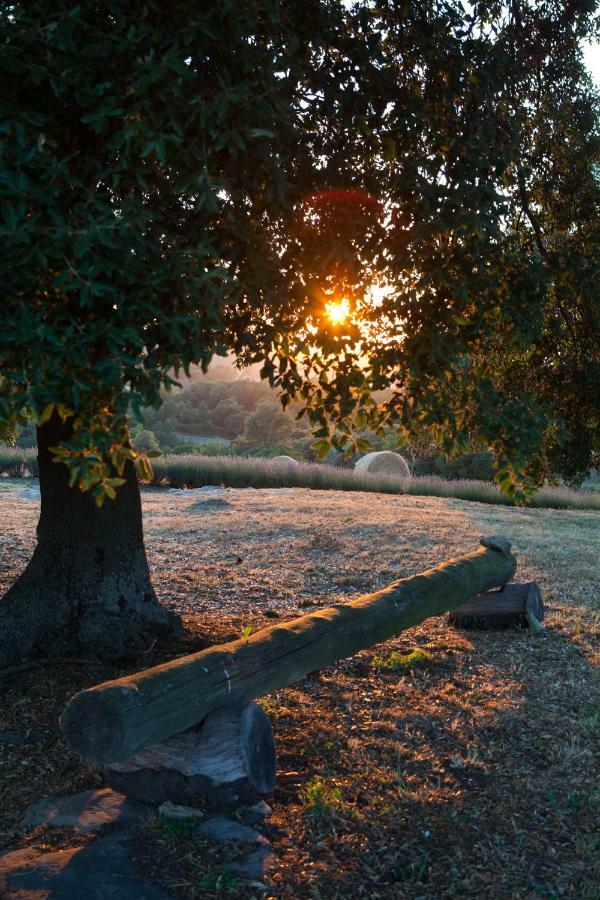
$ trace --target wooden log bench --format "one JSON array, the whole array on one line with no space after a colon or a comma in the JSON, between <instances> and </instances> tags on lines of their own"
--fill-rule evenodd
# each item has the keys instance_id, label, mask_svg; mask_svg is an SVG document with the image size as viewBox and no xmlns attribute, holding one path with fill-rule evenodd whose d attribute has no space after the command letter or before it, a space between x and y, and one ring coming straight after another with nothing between
<instances>
[{"instance_id":1,"label":"wooden log bench","mask_svg":"<svg viewBox=\"0 0 600 900\"><path fill-rule=\"evenodd\" d=\"M229 793L233 803L243 795L269 793L274 784L275 752L269 720L251 700L295 682L310 673L394 636L432 616L442 614L480 593L507 584L516 572L516 561L508 541L501 537L484 537L479 549L422 573L402 579L377 592L282 623L245 638L214 647L81 691L71 699L61 718L61 727L69 747L87 761L105 764L108 782L117 788L142 783L146 794L154 789L144 772L180 772L187 778L167 799L191 802L191 794L224 798Z\"/></svg>"}]
</instances>

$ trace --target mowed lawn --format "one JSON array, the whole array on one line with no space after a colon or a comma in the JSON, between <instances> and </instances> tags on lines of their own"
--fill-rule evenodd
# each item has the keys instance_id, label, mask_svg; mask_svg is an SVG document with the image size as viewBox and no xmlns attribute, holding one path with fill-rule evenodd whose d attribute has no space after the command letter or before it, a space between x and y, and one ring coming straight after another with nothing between
<instances>
[{"instance_id":1,"label":"mowed lawn","mask_svg":"<svg viewBox=\"0 0 600 900\"><path fill-rule=\"evenodd\" d=\"M503 534L512 540L519 562L516 580L537 580L546 602L545 633L457 631L439 617L262 700L276 728L280 778L272 801L271 835L278 857L264 897L321 898L569 897L596 900L600 895L599 777L600 513L517 509L436 498L286 489L176 490L146 489L143 493L148 554L160 599L184 615L190 631L187 649L238 636L247 627L257 630L327 604L356 596L475 548L480 534ZM42 736L26 750L0 744L0 783L4 784L0 829L8 845L46 838L20 834L17 823L26 805L44 794L63 793L100 784L101 771L80 763L62 744L55 720L71 692L114 674L115 668L83 664L34 670L3 680L1 731L28 728ZM139 860L179 898L212 896L205 875L223 863L193 845L175 844L150 825L140 842ZM1 494L0 591L8 586L33 550L38 504L34 483L12 482ZM129 671L165 659L163 651L153 649ZM251 897L255 888L232 883L226 896ZM416 649L423 651L414 665L401 659Z\"/></svg>"}]
</instances>

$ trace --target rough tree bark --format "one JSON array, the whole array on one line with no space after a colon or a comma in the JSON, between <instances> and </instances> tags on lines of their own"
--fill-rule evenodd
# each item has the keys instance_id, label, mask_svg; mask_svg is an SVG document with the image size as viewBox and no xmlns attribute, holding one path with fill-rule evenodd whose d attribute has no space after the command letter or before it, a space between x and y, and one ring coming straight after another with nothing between
<instances>
[{"instance_id":1,"label":"rough tree bark","mask_svg":"<svg viewBox=\"0 0 600 900\"><path fill-rule=\"evenodd\" d=\"M0 667L37 655L59 655L71 652L83 652L106 658L121 658L142 651L150 634L176 627L179 620L159 603L151 583L143 539L140 493L134 465L129 463L124 474L126 483L119 488L116 499L98 507L89 493L70 487L67 466L52 462L49 448L69 438L69 425L55 418L38 429L38 455L41 501L41 510L37 531L38 542L28 567L0 601Z\"/></svg>"}]
</instances>

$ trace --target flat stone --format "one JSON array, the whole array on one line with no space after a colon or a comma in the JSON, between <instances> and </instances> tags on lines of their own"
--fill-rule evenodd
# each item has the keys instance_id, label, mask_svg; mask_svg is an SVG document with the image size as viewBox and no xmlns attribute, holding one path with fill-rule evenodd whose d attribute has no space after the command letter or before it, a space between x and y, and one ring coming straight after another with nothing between
<instances>
[{"instance_id":1,"label":"flat stone","mask_svg":"<svg viewBox=\"0 0 600 900\"><path fill-rule=\"evenodd\" d=\"M216 816L208 819L199 825L197 829L198 834L210 839L226 842L240 841L247 843L258 843L267 847L271 846L269 841L261 834L253 828L223 816Z\"/></svg>"},{"instance_id":2,"label":"flat stone","mask_svg":"<svg viewBox=\"0 0 600 900\"><path fill-rule=\"evenodd\" d=\"M146 805L129 799L107 788L100 790L88 790L69 796L45 798L27 809L21 823L22 828L29 829L42 825L49 827L71 827L81 834L97 831L104 825L117 823L121 825L125 825L137 820L149 811Z\"/></svg>"},{"instance_id":3,"label":"flat stone","mask_svg":"<svg viewBox=\"0 0 600 900\"><path fill-rule=\"evenodd\" d=\"M131 862L126 841L130 834L124 831L95 839L82 846L50 853L29 848L13 851L0 856L0 896L7 900L104 900L170 900L170 896L159 886L143 878Z\"/></svg>"},{"instance_id":4,"label":"flat stone","mask_svg":"<svg viewBox=\"0 0 600 900\"><path fill-rule=\"evenodd\" d=\"M268 875L273 869L276 859L275 855L269 847L264 846L252 852L243 860L225 864L225 868L232 874L237 875L245 879L261 879ZM261 885L261 889L267 889L265 885Z\"/></svg>"},{"instance_id":5,"label":"flat stone","mask_svg":"<svg viewBox=\"0 0 600 900\"><path fill-rule=\"evenodd\" d=\"M204 814L201 810L189 806L172 803L171 801L166 801L158 807L159 816L169 819L182 820L188 820L198 818L204 818Z\"/></svg>"}]
</instances>

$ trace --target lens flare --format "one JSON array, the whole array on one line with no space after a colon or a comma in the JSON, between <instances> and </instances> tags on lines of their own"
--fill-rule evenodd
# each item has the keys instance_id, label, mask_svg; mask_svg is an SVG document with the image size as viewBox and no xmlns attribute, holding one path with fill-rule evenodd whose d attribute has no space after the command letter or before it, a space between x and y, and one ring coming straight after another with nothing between
<instances>
[{"instance_id":1,"label":"lens flare","mask_svg":"<svg viewBox=\"0 0 600 900\"><path fill-rule=\"evenodd\" d=\"M344 323L348 319L350 312L350 306L347 298L344 298L338 301L331 301L325 305L325 311L330 321L334 325L339 325Z\"/></svg>"}]
</instances>

